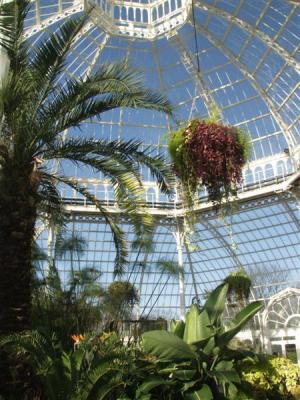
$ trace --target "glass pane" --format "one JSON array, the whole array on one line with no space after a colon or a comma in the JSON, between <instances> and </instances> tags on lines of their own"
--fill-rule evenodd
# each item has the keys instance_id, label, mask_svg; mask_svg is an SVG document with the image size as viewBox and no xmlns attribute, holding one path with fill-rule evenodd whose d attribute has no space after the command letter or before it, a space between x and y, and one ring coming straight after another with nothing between
<instances>
[{"instance_id":1,"label":"glass pane","mask_svg":"<svg viewBox=\"0 0 300 400\"><path fill-rule=\"evenodd\" d=\"M281 356L282 354L282 346L280 345L272 345L271 347L271 351L272 355L276 355Z\"/></svg>"},{"instance_id":2,"label":"glass pane","mask_svg":"<svg viewBox=\"0 0 300 400\"><path fill-rule=\"evenodd\" d=\"M298 360L297 358L296 345L294 344L287 344L285 345L286 353L286 357L290 359L292 362L296 364Z\"/></svg>"}]
</instances>

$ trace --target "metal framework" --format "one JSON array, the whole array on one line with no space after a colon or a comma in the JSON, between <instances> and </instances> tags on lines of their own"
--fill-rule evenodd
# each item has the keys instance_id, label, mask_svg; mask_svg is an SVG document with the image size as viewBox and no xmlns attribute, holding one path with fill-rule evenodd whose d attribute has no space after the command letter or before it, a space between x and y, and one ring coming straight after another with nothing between
<instances>
[{"instance_id":1,"label":"metal framework","mask_svg":"<svg viewBox=\"0 0 300 400\"><path fill-rule=\"evenodd\" d=\"M244 171L244 182L238 193L239 211L234 211L231 218L232 234L228 232L228 222L218 218L204 191L195 203L196 222L194 235L187 236L182 230L185 214L178 195L174 200L165 199L144 171L146 207L156 220L155 249L152 253L131 251L127 277L140 288L141 298L137 314L148 304L145 311L166 317L183 316L185 307L196 297L201 302L207 293L231 271L242 264L253 277L260 275L259 281L254 279L254 296L267 298L276 292L300 281L299 200L300 133L299 109L300 99L299 73L300 69L299 1L285 0L278 1L264 0L260 2L220 0L213 1L199 0L195 2L195 24L199 47L200 70L196 67L194 35L190 0L118 1L106 0L85 1L81 0L55 1L34 0L29 12L26 36L34 47L45 33L53 31L65 19L84 12L91 3L95 5L88 22L74 42L66 74L83 79L95 70L100 63L124 59L134 65L144 73L147 85L166 93L177 106L179 120L206 116L212 103L216 102L223 115L223 120L250 131L254 155ZM79 265L94 265L103 271L104 284L108 284L113 278L114 249L110 232L94 206L87 203L75 193L62 189L71 232L80 232L88 243L88 248ZM126 140L138 137L158 151L166 150L164 136L166 131L174 128L174 122L163 116L127 110L102 116L102 121L85 124L84 133ZM80 175L78 170L76 178L98 197L126 231L130 244L135 238L127 218L115 204L112 188L105 177ZM185 268L179 279L163 277L153 267L162 257L177 262ZM51 257L55 235L40 228L38 232L41 244ZM66 282L69 274L68 258L57 262ZM137 272L135 261L140 260L149 267ZM238 245L233 248L231 234Z\"/></svg>"}]
</instances>

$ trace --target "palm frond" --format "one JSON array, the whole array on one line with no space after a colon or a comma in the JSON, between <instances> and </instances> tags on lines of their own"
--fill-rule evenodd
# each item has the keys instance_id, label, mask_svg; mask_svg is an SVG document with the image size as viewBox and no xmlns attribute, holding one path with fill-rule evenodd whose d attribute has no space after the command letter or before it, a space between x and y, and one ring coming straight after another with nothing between
<instances>
[{"instance_id":1,"label":"palm frond","mask_svg":"<svg viewBox=\"0 0 300 400\"><path fill-rule=\"evenodd\" d=\"M12 2L8 2L10 3L1 3L0 6L0 48L2 47L6 50L10 50L13 43L13 39L12 35L14 24L14 16L13 18L14 13L13 10L14 10Z\"/></svg>"},{"instance_id":2,"label":"palm frond","mask_svg":"<svg viewBox=\"0 0 300 400\"><path fill-rule=\"evenodd\" d=\"M30 0L15 0L1 6L1 8L3 11L5 18L1 18L2 22L2 25L6 35L6 39L4 45L6 45L6 49L10 60L10 69L14 75L17 75L19 71L24 69L28 64L27 62L28 46L27 42L24 41L24 27L25 19L27 15L29 8Z\"/></svg>"},{"instance_id":3,"label":"palm frond","mask_svg":"<svg viewBox=\"0 0 300 400\"><path fill-rule=\"evenodd\" d=\"M77 257L79 257L83 255L87 247L87 243L86 240L79 236L80 235L73 234L69 237L64 237L63 234L59 234L56 236L55 249L55 256L61 258L65 257L68 253L75 253Z\"/></svg>"},{"instance_id":4,"label":"palm frond","mask_svg":"<svg viewBox=\"0 0 300 400\"><path fill-rule=\"evenodd\" d=\"M157 268L161 271L161 273L165 274L168 276L178 276L178 274L180 270L178 263L170 260L161 259L159 260L158 260L156 264Z\"/></svg>"},{"instance_id":5,"label":"palm frond","mask_svg":"<svg viewBox=\"0 0 300 400\"><path fill-rule=\"evenodd\" d=\"M103 172L108 176L118 176L121 174L129 173L133 175L138 182L139 180L139 170L137 165L132 156L132 152L135 147L129 143L128 148L123 147L122 152L118 151L117 145L115 151L112 150L112 145L108 142L103 140L99 141L91 139L74 138L70 138L65 141L66 142L49 144L48 149L45 151L41 150L36 152L36 156L43 155L44 158L49 160L58 159L68 159L75 162L86 163L92 167Z\"/></svg>"},{"instance_id":6,"label":"palm frond","mask_svg":"<svg viewBox=\"0 0 300 400\"><path fill-rule=\"evenodd\" d=\"M148 90L145 90L142 77L138 71L124 63L104 64L100 66L96 72L85 79L73 79L69 78L62 86L59 85L54 88L54 97L50 99L53 106L52 110L58 112L61 110L65 112L74 107L74 105L85 102L99 96L102 100L110 102L110 106L122 102L124 106L145 108L163 112L171 115L173 112L173 108L165 95ZM126 104L126 97L128 100Z\"/></svg>"},{"instance_id":7,"label":"palm frond","mask_svg":"<svg viewBox=\"0 0 300 400\"><path fill-rule=\"evenodd\" d=\"M105 220L109 226L112 232L114 242L116 251L115 264L115 275L119 275L123 273L124 266L127 262L127 246L125 237L124 233L121 229L115 222L109 214L104 206L99 202L95 196L91 194L88 190L77 182L66 177L55 175L54 179L69 186L82 195L88 200L92 202L96 206L103 216Z\"/></svg>"},{"instance_id":8,"label":"palm frond","mask_svg":"<svg viewBox=\"0 0 300 400\"><path fill-rule=\"evenodd\" d=\"M167 164L163 156L159 155L151 155L152 149L149 147L142 151L138 150L132 154L135 160L141 164L148 167L153 177L155 177L159 186L160 190L166 194L170 195L173 193L176 181L175 176L169 164Z\"/></svg>"},{"instance_id":9,"label":"palm frond","mask_svg":"<svg viewBox=\"0 0 300 400\"><path fill-rule=\"evenodd\" d=\"M88 14L81 15L83 16L67 19L56 32L50 34L48 38L39 47L32 49L31 60L29 69L36 82L37 99L36 104L37 109L41 106L43 102L55 88L54 83L58 80L60 75L65 69L66 58L71 48L76 37L82 29L87 20Z\"/></svg>"}]
</instances>

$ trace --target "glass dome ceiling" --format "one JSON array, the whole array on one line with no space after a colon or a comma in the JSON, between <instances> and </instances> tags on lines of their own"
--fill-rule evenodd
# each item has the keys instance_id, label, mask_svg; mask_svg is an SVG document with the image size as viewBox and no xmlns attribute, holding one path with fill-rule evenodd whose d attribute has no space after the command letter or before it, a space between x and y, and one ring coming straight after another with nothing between
<instances>
[{"instance_id":1,"label":"glass dome ceiling","mask_svg":"<svg viewBox=\"0 0 300 400\"><path fill-rule=\"evenodd\" d=\"M84 77L103 63L125 60L142 72L147 86L165 93L176 107L177 121L208 116L211 103L216 103L222 114L223 121L240 127L250 133L252 144L251 159L244 172L244 184L240 194L241 208L226 221L219 220L204 201L198 205L199 219L191 246L184 246L184 257L187 305L196 294L201 297L230 271L242 265L255 277L256 297L268 297L284 287L300 282L300 217L296 198L289 192L299 180L300 128L299 112L300 96L299 76L300 68L300 5L298 1L277 0L165 0L97 0L86 25L73 46L65 73L77 77ZM155 313L175 315L179 310L178 280L162 276L154 267L156 261L163 257L176 261L177 257L174 204L159 193L145 171L144 178L147 183L146 199L153 214L158 216L153 254L131 251L128 277L140 285L142 296L141 311ZM101 120L86 122L80 135L115 139L138 139L160 151L165 149L167 131L176 127L176 123L162 114L139 110L120 109L103 114ZM80 263L96 265L103 273L102 279L108 283L112 280L114 252L111 236L101 219L91 207L69 201L71 232L80 231L88 242L88 248ZM37 0L32 2L27 20L26 33L34 46L42 41L47 32L56 30L63 20L84 12L89 2L81 0ZM79 176L108 206L113 199L111 188L96 175L84 170L76 171L71 173ZM134 238L127 221L122 220L130 242ZM149 270L142 274L137 267L141 263L149 264ZM47 248L48 232L39 235L43 245ZM62 272L67 268L68 259L60 262ZM74 193L63 192L64 197L74 200Z\"/></svg>"}]
</instances>

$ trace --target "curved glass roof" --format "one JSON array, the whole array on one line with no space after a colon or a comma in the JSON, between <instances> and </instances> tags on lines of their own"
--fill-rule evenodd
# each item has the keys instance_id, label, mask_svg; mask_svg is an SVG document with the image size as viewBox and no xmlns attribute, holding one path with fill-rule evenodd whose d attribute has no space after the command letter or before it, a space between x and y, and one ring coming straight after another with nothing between
<instances>
[{"instance_id":1,"label":"curved glass roof","mask_svg":"<svg viewBox=\"0 0 300 400\"><path fill-rule=\"evenodd\" d=\"M143 73L147 85L164 92L177 107L177 119L182 120L208 116L208 100L213 100L222 112L224 121L247 130L251 135L253 145L252 158L257 159L276 155L289 147L293 149L300 141L299 102L300 92L299 83L300 59L299 38L300 12L296 2L284 0L257 0L253 1L233 0L199 0L194 2L194 20L191 11L191 0L145 0L125 1L97 0L89 22L74 45L67 72L75 76L83 76L102 63L119 61L125 59ZM124 139L138 138L149 144L163 144L166 130L174 124L161 115L140 111L119 110L105 115L100 123L88 129L90 134L103 135L113 138L120 137ZM32 35L34 44L43 38L43 31L56 28L62 20L82 11L84 7L84 0L41 0L33 1L28 17L28 35ZM136 38L149 35L150 39ZM161 27L168 22L171 27ZM178 21L178 15L183 15L182 20ZM197 49L200 69L197 64Z\"/></svg>"},{"instance_id":2,"label":"curved glass roof","mask_svg":"<svg viewBox=\"0 0 300 400\"><path fill-rule=\"evenodd\" d=\"M240 210L225 220L221 220L201 202L198 221L189 245L184 247L184 257L187 305L197 293L200 299L233 269L243 265L253 278L255 297L267 298L285 287L299 285L300 277L300 212L296 200L289 192L299 167L300 139L299 105L300 101L300 5L298 1L278 0L200 0L139 0L124 1L97 0L88 22L74 44L65 73L77 77L83 77L103 63L125 60L142 72L147 85L166 94L175 106L178 121L208 116L211 101L216 103L222 114L223 122L244 128L250 134L252 143L251 160L245 169ZM154 266L158 259L178 260L175 237L176 219L171 212L172 203L163 198L149 181L146 196L150 210L157 214L154 252L150 253L131 251L127 277L139 286L142 296L139 313L172 316L179 314L178 280L161 274ZM177 128L175 122L162 114L139 110L120 109L103 114L100 121L88 121L80 134L95 137L138 139L163 151L166 144L166 131ZM112 279L114 252L111 235L98 214L82 206L70 216L70 232L79 231L88 242L88 247L79 264L95 265L103 272L102 281L109 283ZM45 37L46 32L56 30L63 20L84 11L84 0L37 0L32 2L27 21L27 34L34 46ZM98 196L109 205L113 198L110 188L89 171L76 172ZM134 240L131 230L125 219L122 223L130 241ZM47 249L48 233L44 231L39 238ZM68 270L68 260L60 260L60 270ZM63 193L66 198L74 198L74 193ZM145 269L137 268L140 264L147 265ZM144 180L150 181L145 171Z\"/></svg>"}]
</instances>

